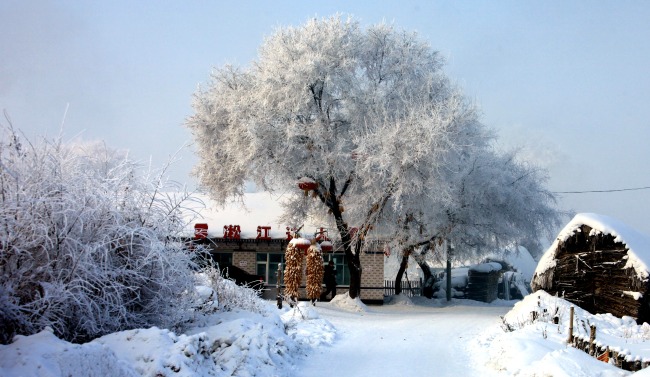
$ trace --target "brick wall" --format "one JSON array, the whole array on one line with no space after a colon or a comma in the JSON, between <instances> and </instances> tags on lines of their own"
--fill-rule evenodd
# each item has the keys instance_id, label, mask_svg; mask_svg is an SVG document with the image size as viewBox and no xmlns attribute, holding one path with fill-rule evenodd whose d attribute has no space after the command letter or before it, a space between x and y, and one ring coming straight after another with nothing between
<instances>
[{"instance_id":1,"label":"brick wall","mask_svg":"<svg viewBox=\"0 0 650 377\"><path fill-rule=\"evenodd\" d=\"M288 243L284 239L258 240L253 239L231 240L218 238L213 240L216 245L212 247L215 252L233 252L233 264L251 274L257 274L257 252L284 252ZM377 303L383 302L384 268L384 256L382 252L365 252L360 255L361 263L363 268L361 286L361 299L368 302ZM269 299L274 299L276 295L276 291L275 287L268 287L263 297ZM306 282L305 273L307 260L303 259L303 278L301 282L301 286L305 286ZM337 293L344 292L349 288L346 286L337 286ZM300 294L302 298L306 297L304 288L300 288Z\"/></svg>"},{"instance_id":2,"label":"brick wall","mask_svg":"<svg viewBox=\"0 0 650 377\"><path fill-rule=\"evenodd\" d=\"M245 251L247 252L237 252L233 253L233 265L240 268L250 274L256 274L256 252Z\"/></svg>"},{"instance_id":3,"label":"brick wall","mask_svg":"<svg viewBox=\"0 0 650 377\"><path fill-rule=\"evenodd\" d=\"M212 240L212 249L216 252L233 252L233 257L232 264L244 270L250 274L257 274L256 267L257 258L256 256L257 252L284 252L287 244L286 240L282 239L262 240L250 239L232 240L217 238Z\"/></svg>"},{"instance_id":4,"label":"brick wall","mask_svg":"<svg viewBox=\"0 0 650 377\"><path fill-rule=\"evenodd\" d=\"M360 296L362 300L366 300L374 302L383 301L384 269L384 255L380 252L365 252L360 254L360 260L363 270L361 280L361 287L362 287ZM376 289L364 289L364 287L369 288L378 288Z\"/></svg>"}]
</instances>

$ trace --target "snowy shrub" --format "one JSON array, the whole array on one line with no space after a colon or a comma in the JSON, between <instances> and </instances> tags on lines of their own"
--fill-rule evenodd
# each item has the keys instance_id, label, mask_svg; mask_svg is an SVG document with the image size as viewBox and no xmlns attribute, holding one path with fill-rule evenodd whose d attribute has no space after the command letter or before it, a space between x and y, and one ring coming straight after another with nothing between
<instances>
[{"instance_id":1,"label":"snowy shrub","mask_svg":"<svg viewBox=\"0 0 650 377\"><path fill-rule=\"evenodd\" d=\"M37 145L20 139L12 129L4 129L0 143L0 341L7 343L16 334L34 334L50 326L56 335L67 340L82 341L120 330L153 325L169 328L181 323L194 294L190 257L182 244L175 238L183 228L179 205L190 195L171 196L162 191L168 185L161 177L165 173L140 175L138 165L100 144L65 144L60 139L40 141Z\"/></svg>"},{"instance_id":2,"label":"snowy shrub","mask_svg":"<svg viewBox=\"0 0 650 377\"><path fill-rule=\"evenodd\" d=\"M232 280L222 275L217 266L207 265L201 272L197 280L203 285L211 288L216 294L216 299L218 302L218 310L223 311L230 311L239 309L261 314L266 314L268 310L268 306L266 302L260 298L259 290L248 286L242 286L238 285ZM203 302L199 307L205 314L209 314L211 310Z\"/></svg>"}]
</instances>

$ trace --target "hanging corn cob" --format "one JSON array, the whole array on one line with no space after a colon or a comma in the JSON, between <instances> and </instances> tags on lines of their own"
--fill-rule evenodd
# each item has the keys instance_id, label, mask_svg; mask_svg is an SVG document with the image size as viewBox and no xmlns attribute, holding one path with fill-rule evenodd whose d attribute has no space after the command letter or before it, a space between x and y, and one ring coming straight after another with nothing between
<instances>
[{"instance_id":1,"label":"hanging corn cob","mask_svg":"<svg viewBox=\"0 0 650 377\"><path fill-rule=\"evenodd\" d=\"M307 294L313 304L320 296L323 278L323 261L321 249L319 245L314 242L307 251L306 269L307 277L307 284L306 288Z\"/></svg>"},{"instance_id":2,"label":"hanging corn cob","mask_svg":"<svg viewBox=\"0 0 650 377\"><path fill-rule=\"evenodd\" d=\"M285 267L284 276L286 288L285 289L285 296L292 302L297 302L299 297L298 287L299 288L302 276L302 261L304 252L299 247L299 242L304 239L295 238L290 241L285 253Z\"/></svg>"}]
</instances>

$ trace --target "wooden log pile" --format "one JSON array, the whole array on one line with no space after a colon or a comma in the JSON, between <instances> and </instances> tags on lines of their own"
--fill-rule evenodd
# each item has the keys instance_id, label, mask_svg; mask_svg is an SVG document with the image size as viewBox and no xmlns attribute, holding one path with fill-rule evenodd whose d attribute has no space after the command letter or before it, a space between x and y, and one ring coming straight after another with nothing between
<instances>
[{"instance_id":1,"label":"wooden log pile","mask_svg":"<svg viewBox=\"0 0 650 377\"><path fill-rule=\"evenodd\" d=\"M306 267L307 279L306 291L309 299L313 302L320 298L322 286L324 270L323 263L322 252L320 246L317 244L312 244L307 251Z\"/></svg>"},{"instance_id":2,"label":"wooden log pile","mask_svg":"<svg viewBox=\"0 0 650 377\"><path fill-rule=\"evenodd\" d=\"M633 268L625 268L628 258L626 245L615 241L613 235L593 232L589 226L584 225L576 233L565 241L559 243L556 253L556 266L544 272L544 276L535 277L532 289L543 289L552 294L563 295L565 299L592 313L610 313L618 317L629 316L636 318L639 323L650 320L650 314L647 310L648 282L640 280Z\"/></svg>"}]
</instances>

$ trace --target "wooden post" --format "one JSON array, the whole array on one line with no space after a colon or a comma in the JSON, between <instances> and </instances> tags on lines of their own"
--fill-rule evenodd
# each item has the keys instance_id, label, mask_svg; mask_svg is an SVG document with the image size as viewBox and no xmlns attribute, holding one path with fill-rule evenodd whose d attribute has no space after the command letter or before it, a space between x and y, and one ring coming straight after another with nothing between
<instances>
[{"instance_id":1,"label":"wooden post","mask_svg":"<svg viewBox=\"0 0 650 377\"><path fill-rule=\"evenodd\" d=\"M574 306L571 306L570 309L570 315L569 328L569 332L568 336L567 343L571 344L573 341L573 334L574 314Z\"/></svg>"},{"instance_id":2,"label":"wooden post","mask_svg":"<svg viewBox=\"0 0 650 377\"><path fill-rule=\"evenodd\" d=\"M451 268L451 256L452 252L451 241L447 239L447 251L446 274L446 299L448 302L451 301L452 297L452 292L451 290L452 288L451 283L452 285Z\"/></svg>"},{"instance_id":3,"label":"wooden post","mask_svg":"<svg viewBox=\"0 0 650 377\"><path fill-rule=\"evenodd\" d=\"M596 328L596 326L595 325L591 325L590 328L589 350L589 355L594 355L595 349Z\"/></svg>"},{"instance_id":4,"label":"wooden post","mask_svg":"<svg viewBox=\"0 0 650 377\"><path fill-rule=\"evenodd\" d=\"M279 263L277 272L276 289L277 291L276 302L278 309L282 309L283 305L283 300L281 283L282 277L282 265L283 264Z\"/></svg>"},{"instance_id":5,"label":"wooden post","mask_svg":"<svg viewBox=\"0 0 650 377\"><path fill-rule=\"evenodd\" d=\"M451 263L449 259L447 259L446 266L446 299L447 301L451 301L452 296L451 287L452 283L451 274Z\"/></svg>"}]
</instances>

